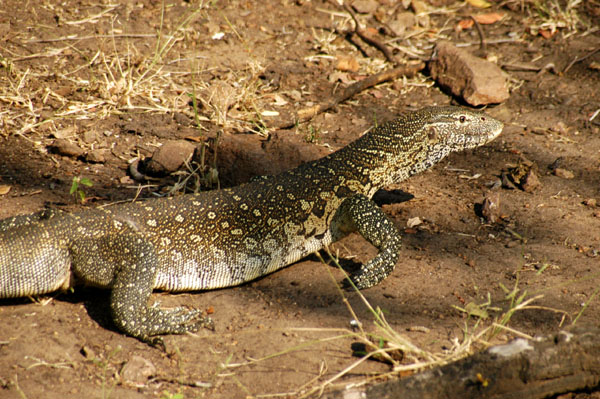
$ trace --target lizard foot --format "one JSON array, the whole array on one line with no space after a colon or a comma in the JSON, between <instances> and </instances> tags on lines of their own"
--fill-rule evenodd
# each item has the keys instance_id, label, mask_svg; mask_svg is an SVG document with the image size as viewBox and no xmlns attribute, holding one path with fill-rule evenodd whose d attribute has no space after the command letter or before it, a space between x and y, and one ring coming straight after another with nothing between
<instances>
[{"instance_id":1,"label":"lizard foot","mask_svg":"<svg viewBox=\"0 0 600 399\"><path fill-rule=\"evenodd\" d=\"M376 257L362 266L358 273L351 275L350 279L356 288L360 290L372 287L378 284L383 280L394 270L395 262L389 262L384 259Z\"/></svg>"}]
</instances>

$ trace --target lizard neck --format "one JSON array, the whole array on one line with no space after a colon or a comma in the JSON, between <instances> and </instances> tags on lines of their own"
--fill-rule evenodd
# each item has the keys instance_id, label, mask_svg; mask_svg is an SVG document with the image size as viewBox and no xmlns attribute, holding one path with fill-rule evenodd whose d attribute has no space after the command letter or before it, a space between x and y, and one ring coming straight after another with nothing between
<instances>
[{"instance_id":1,"label":"lizard neck","mask_svg":"<svg viewBox=\"0 0 600 399\"><path fill-rule=\"evenodd\" d=\"M379 126L347 146L330 156L335 162L340 164L338 171L342 169L347 181L351 182L357 186L353 191L358 191L370 198L379 189L392 183L403 181L411 176L429 168L449 153L450 149L444 146L431 146L427 137L427 132L421 126L408 124L402 118Z\"/></svg>"}]
</instances>

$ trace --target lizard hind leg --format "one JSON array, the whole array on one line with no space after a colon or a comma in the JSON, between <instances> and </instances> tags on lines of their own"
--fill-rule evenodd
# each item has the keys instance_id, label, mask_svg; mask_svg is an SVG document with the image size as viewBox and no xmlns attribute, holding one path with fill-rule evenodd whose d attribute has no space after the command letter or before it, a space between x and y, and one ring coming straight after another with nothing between
<instances>
[{"instance_id":1,"label":"lizard hind leg","mask_svg":"<svg viewBox=\"0 0 600 399\"><path fill-rule=\"evenodd\" d=\"M201 326L212 328L211 318L202 317L200 310L187 310L183 308L163 309L155 306L149 307L148 302L153 290L159 262L154 246L138 234L120 234L94 240L93 245L86 245L80 241L70 249L77 254L73 257L77 273L85 280L91 280L85 276L105 274L104 281L96 281L97 285L105 285L111 289L110 305L113 321L119 329L129 335L149 343L157 342L151 336L166 334L181 334L198 330Z\"/></svg>"},{"instance_id":2,"label":"lizard hind leg","mask_svg":"<svg viewBox=\"0 0 600 399\"><path fill-rule=\"evenodd\" d=\"M190 331L196 331L202 326L210 327L212 323L210 319L202 317L200 310L193 310L187 311L182 308L167 310L156 307L148 307L148 301L153 289L156 273L159 263L153 245L138 236L120 236L118 246L123 257L115 273L111 295L111 309L114 321L120 329L128 334L147 342L151 336L165 334L180 334Z\"/></svg>"}]
</instances>

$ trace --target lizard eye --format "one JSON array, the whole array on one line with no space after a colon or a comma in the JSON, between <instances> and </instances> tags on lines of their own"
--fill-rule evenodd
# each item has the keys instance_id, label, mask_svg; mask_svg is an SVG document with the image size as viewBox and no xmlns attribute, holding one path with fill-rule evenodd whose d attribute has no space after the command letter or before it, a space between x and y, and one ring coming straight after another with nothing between
<instances>
[{"instance_id":1,"label":"lizard eye","mask_svg":"<svg viewBox=\"0 0 600 399\"><path fill-rule=\"evenodd\" d=\"M459 117L459 120L461 123L465 123L466 119L466 116L462 115Z\"/></svg>"}]
</instances>

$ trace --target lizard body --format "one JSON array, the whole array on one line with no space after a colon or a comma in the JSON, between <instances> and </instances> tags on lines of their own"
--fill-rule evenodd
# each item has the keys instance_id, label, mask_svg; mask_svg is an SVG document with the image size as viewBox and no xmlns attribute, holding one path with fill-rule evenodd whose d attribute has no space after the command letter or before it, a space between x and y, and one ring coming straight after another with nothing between
<instances>
[{"instance_id":1,"label":"lizard body","mask_svg":"<svg viewBox=\"0 0 600 399\"><path fill-rule=\"evenodd\" d=\"M368 288L378 283L390 274L398 259L401 241L399 232L371 198L377 190L393 182L398 182L430 167L451 152L477 147L495 138L502 130L503 124L486 115L456 107L431 107L407 114L380 126L343 148L327 156L278 175L255 180L236 187L170 198L164 198L71 213L44 211L33 215L17 216L0 221L0 298L43 294L70 286L73 275L84 283L110 289L112 315L117 326L129 335L145 340L154 335L190 331L211 323L209 319L200 317L198 311L166 310L146 305L153 289L176 291L211 289L237 285L280 269L356 230L380 252L351 277L359 289Z\"/></svg>"}]
</instances>

